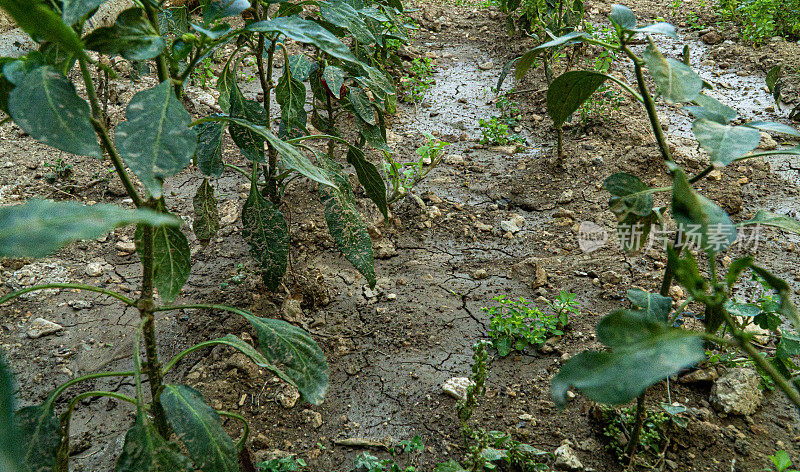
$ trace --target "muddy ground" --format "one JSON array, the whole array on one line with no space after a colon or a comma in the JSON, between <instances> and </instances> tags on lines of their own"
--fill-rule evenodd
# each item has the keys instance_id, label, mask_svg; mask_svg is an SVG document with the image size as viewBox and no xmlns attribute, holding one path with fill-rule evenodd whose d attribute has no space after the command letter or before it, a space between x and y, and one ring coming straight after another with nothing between
<instances>
[{"instance_id":1,"label":"muddy ground","mask_svg":"<svg viewBox=\"0 0 800 472\"><path fill-rule=\"evenodd\" d=\"M669 180L642 109L629 101L604 118L568 127L564 162L553 159L554 136L545 108L545 84L540 70L514 85L522 113L521 133L528 143L521 153L479 145L478 119L495 115L491 90L504 64L534 45L533 40L507 34L502 15L491 7L425 2L412 16L422 25L410 52L435 59L435 83L420 106L401 106L390 127L390 145L402 158L411 158L425 131L452 143L441 166L416 190L423 204L410 198L394 206L392 219L385 222L363 193L358 200L376 245L378 286L374 292L333 247L312 184L299 180L289 186L285 208L292 231L292 267L281 293L269 293L253 271L237 218L249 184L236 173L226 173L217 182L224 224L219 237L203 247L187 228L194 266L181 300L241 306L261 316L284 317L310 330L325 351L331 368L331 388L322 407L303 406L278 380L221 349L191 355L169 379L197 387L215 408L236 411L251 420L250 447L257 459L291 451L308 461L310 471L348 471L361 449L338 445L344 439L357 438L389 443L421 435L426 447L419 459L420 470L431 472L437 463L463 454L454 400L441 392L444 380L469 374L473 343L486 337L488 318L481 310L496 296L524 297L542 304L564 290L576 293L581 313L548 353L514 354L491 363L487 395L475 417L486 429L498 429L547 452L570 440L586 470L613 471L624 469L606 449L588 399L579 396L560 412L549 399L549 380L565 359L585 349L599 347L593 332L598 319L623 303L625 291L633 285L656 291L666 257L657 250L626 256L613 241L614 220L601 185L606 176L623 170L640 176L650 185L665 185ZM2 345L17 373L22 403L40 402L52 388L72 377L102 369L127 370L137 314L95 294L65 292L37 293L11 306L0 307ZM800 420L779 393L768 392L760 411L749 417L718 415L709 404L709 384L671 383L670 398L689 407L687 428L671 440L663 470L698 471L759 471L778 448L800 460ZM0 205L32 197L128 203L107 162L70 156L34 142L14 125L0 127ZM692 41L692 62L716 88L716 97L735 104L745 118L784 119L763 90L763 74L773 63L797 61L800 45L774 40L758 49L739 43L734 28L720 30L727 42L708 46L686 25L686 8L671 15L663 2L639 0L629 3L643 22L661 17L678 24L683 41ZM44 281L81 281L137 294L139 259L129 251L133 231L120 230L97 242L77 243L42 261L2 260L0 293ZM703 185L701 192L722 204L738 222L762 208L798 216L798 161L777 159L727 167L718 179ZM99 400L83 402L73 419L74 471L111 471L133 413L127 406ZM250 338L250 326L233 316L205 310L187 310L157 319L163 358L194 343L230 332ZM786 277L796 292L799 286L797 239L766 230L756 255L766 267ZM662 105L665 125L678 161L691 171L701 171L707 160L687 133L685 113ZM191 216L191 199L202 178L193 168L166 182L169 210ZM602 249L587 255L578 247L577 230L583 220L601 225L613 236ZM111 114L120 121L131 94L154 83L133 84L124 77L111 83ZM32 340L25 335L32 319L40 317L59 323L63 332ZM201 89L190 89L193 113L208 114L214 98ZM605 24L610 2L586 2L592 23ZM132 391L130 382L99 381L80 388ZM60 161L72 165L71 176L48 183L47 176ZM525 226L514 235L501 230L501 221L524 216ZM662 383L648 397L653 410L668 396ZM664 41L661 47L675 58L683 44ZM714 30L712 10L696 8ZM228 160L241 160L238 151L229 143ZM303 311L289 310L287 300L299 300ZM790 73L787 91L798 89Z\"/></svg>"}]
</instances>

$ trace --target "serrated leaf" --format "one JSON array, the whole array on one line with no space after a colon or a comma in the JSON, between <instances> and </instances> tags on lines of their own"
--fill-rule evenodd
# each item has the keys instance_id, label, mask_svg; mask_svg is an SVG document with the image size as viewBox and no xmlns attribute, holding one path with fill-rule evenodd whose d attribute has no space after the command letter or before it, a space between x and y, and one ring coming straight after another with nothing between
<instances>
[{"instance_id":1,"label":"serrated leaf","mask_svg":"<svg viewBox=\"0 0 800 472\"><path fill-rule=\"evenodd\" d=\"M289 253L289 233L288 226L280 210L271 202L263 197L254 184L242 210L242 236L249 245L251 255L259 262L260 272L265 284L270 290L274 291L278 288L286 270Z\"/></svg>"},{"instance_id":2,"label":"serrated leaf","mask_svg":"<svg viewBox=\"0 0 800 472\"><path fill-rule=\"evenodd\" d=\"M74 85L60 72L49 66L43 66L35 69L25 75L23 80L9 94L9 108L14 122L34 138L43 143L63 151L78 155L97 157L101 156L95 133L90 121L90 111L87 102L77 95Z\"/></svg>"},{"instance_id":3,"label":"serrated leaf","mask_svg":"<svg viewBox=\"0 0 800 472\"><path fill-rule=\"evenodd\" d=\"M386 198L386 186L376 166L370 162L366 160L363 152L359 149L351 146L348 151L347 157L347 161L355 168L359 182L362 184L368 197L373 201L384 216L388 220L388 204Z\"/></svg>"},{"instance_id":4,"label":"serrated leaf","mask_svg":"<svg viewBox=\"0 0 800 472\"><path fill-rule=\"evenodd\" d=\"M214 190L208 179L204 179L197 191L193 199L193 205L195 216L193 226L193 230L198 240L203 241L207 241L214 237L219 230L220 224L220 219L217 200L214 195Z\"/></svg>"},{"instance_id":5,"label":"serrated leaf","mask_svg":"<svg viewBox=\"0 0 800 472\"><path fill-rule=\"evenodd\" d=\"M198 167L204 175L211 177L220 177L224 169L223 152L223 139L225 132L225 124L218 122L206 122L198 125L196 128L198 139L196 151L196 159Z\"/></svg>"},{"instance_id":6,"label":"serrated leaf","mask_svg":"<svg viewBox=\"0 0 800 472\"><path fill-rule=\"evenodd\" d=\"M635 30L637 22L635 15L631 9L625 6L617 4L612 5L612 10L609 16L610 21L615 25L625 30Z\"/></svg>"},{"instance_id":7,"label":"serrated leaf","mask_svg":"<svg viewBox=\"0 0 800 472\"><path fill-rule=\"evenodd\" d=\"M554 401L560 408L566 404L566 393L571 386L595 401L602 403L616 405L628 403L639 395L649 386L705 358L703 342L700 336L684 331L665 328L656 331L651 324L631 317L625 327L627 333L636 332L637 343L616 347L610 351L585 351L569 359L553 379L551 385L551 393Z\"/></svg>"},{"instance_id":8,"label":"serrated leaf","mask_svg":"<svg viewBox=\"0 0 800 472\"><path fill-rule=\"evenodd\" d=\"M73 29L64 23L59 15L47 4L41 0L0 0L0 8L4 9L14 20L15 24L32 37L40 38L60 44L74 54L81 57L85 56L82 42Z\"/></svg>"},{"instance_id":9,"label":"serrated leaf","mask_svg":"<svg viewBox=\"0 0 800 472\"><path fill-rule=\"evenodd\" d=\"M62 0L62 19L65 24L72 25L76 23L83 17L99 7L99 6L107 0Z\"/></svg>"},{"instance_id":10,"label":"serrated leaf","mask_svg":"<svg viewBox=\"0 0 800 472\"><path fill-rule=\"evenodd\" d=\"M643 56L645 62L660 94L665 97L668 101L681 103L695 100L702 90L703 84L703 79L687 65L674 59L664 57L652 42L647 48Z\"/></svg>"},{"instance_id":11,"label":"serrated leaf","mask_svg":"<svg viewBox=\"0 0 800 472\"><path fill-rule=\"evenodd\" d=\"M139 8L131 8L119 14L113 26L97 28L85 38L86 48L107 55L120 55L129 60L135 61L151 59L161 54L165 46L165 41L155 30L147 18L143 9Z\"/></svg>"},{"instance_id":12,"label":"serrated leaf","mask_svg":"<svg viewBox=\"0 0 800 472\"><path fill-rule=\"evenodd\" d=\"M797 137L800 137L800 131L790 126L781 123L773 122L756 121L752 121L745 124L745 126L755 128L764 131L768 131L780 133L789 135Z\"/></svg>"},{"instance_id":13,"label":"serrated leaf","mask_svg":"<svg viewBox=\"0 0 800 472\"><path fill-rule=\"evenodd\" d=\"M556 78L550 85L547 92L547 110L556 127L560 127L607 79L606 74L590 71L569 71Z\"/></svg>"},{"instance_id":14,"label":"serrated leaf","mask_svg":"<svg viewBox=\"0 0 800 472\"><path fill-rule=\"evenodd\" d=\"M327 65L323 71L322 77L325 81L329 90L337 99L341 98L341 89L344 83L345 73L342 69L335 66Z\"/></svg>"},{"instance_id":15,"label":"serrated leaf","mask_svg":"<svg viewBox=\"0 0 800 472\"><path fill-rule=\"evenodd\" d=\"M251 7L249 0L213 0L203 5L203 20L205 24L210 24L220 19L228 17L236 16Z\"/></svg>"},{"instance_id":16,"label":"serrated leaf","mask_svg":"<svg viewBox=\"0 0 800 472\"><path fill-rule=\"evenodd\" d=\"M239 88L235 81L235 74L231 74L230 78L231 82L229 86L230 94L230 114L231 118L239 118L259 126L267 126L268 118L262 105L256 101L246 99ZM230 127L229 131L232 139L239 148L244 156L249 160L262 163L265 163L265 155L264 151L265 139L257 133L233 122Z\"/></svg>"},{"instance_id":17,"label":"serrated leaf","mask_svg":"<svg viewBox=\"0 0 800 472\"><path fill-rule=\"evenodd\" d=\"M343 253L345 257L367 280L370 287L374 287L376 281L374 269L374 259L371 238L358 210L356 201L349 182L341 173L341 166L323 156L319 157L331 177L337 183L337 188L319 186L320 199L325 206L325 218L331 235L338 249Z\"/></svg>"},{"instance_id":18,"label":"serrated leaf","mask_svg":"<svg viewBox=\"0 0 800 472\"><path fill-rule=\"evenodd\" d=\"M238 453L232 440L223 427L218 413L204 402L201 394L193 388L184 385L166 384L160 396L160 401L168 421L178 437L187 449L196 469L205 472L238 472Z\"/></svg>"},{"instance_id":19,"label":"serrated leaf","mask_svg":"<svg viewBox=\"0 0 800 472\"><path fill-rule=\"evenodd\" d=\"M674 170L673 186L672 213L680 231L687 240L687 244L693 245L705 251L717 253L726 249L736 238L737 230L724 210L710 200L696 193L682 170Z\"/></svg>"},{"instance_id":20,"label":"serrated leaf","mask_svg":"<svg viewBox=\"0 0 800 472\"><path fill-rule=\"evenodd\" d=\"M208 117L216 120L225 121L238 125L263 137L271 143L281 157L283 165L311 179L324 185L335 186L326 173L312 163L304 153L294 146L280 139L263 126L256 125L246 120L237 118L220 116L221 117Z\"/></svg>"},{"instance_id":21,"label":"serrated leaf","mask_svg":"<svg viewBox=\"0 0 800 472\"><path fill-rule=\"evenodd\" d=\"M319 1L321 17L326 21L330 23L347 29L357 41L364 45L372 45L376 43L376 38L371 32L358 13L353 7L344 2L338 1Z\"/></svg>"},{"instance_id":22,"label":"serrated leaf","mask_svg":"<svg viewBox=\"0 0 800 472\"><path fill-rule=\"evenodd\" d=\"M627 296L634 304L642 309L645 318L651 320L663 323L668 321L672 305L672 299L656 293L652 293L637 289L628 289Z\"/></svg>"},{"instance_id":23,"label":"serrated leaf","mask_svg":"<svg viewBox=\"0 0 800 472\"><path fill-rule=\"evenodd\" d=\"M305 108L306 88L304 84L291 76L290 68L286 67L275 89L276 99L281 108L282 125L289 137L296 137L307 133L306 129L308 118Z\"/></svg>"},{"instance_id":24,"label":"serrated leaf","mask_svg":"<svg viewBox=\"0 0 800 472\"><path fill-rule=\"evenodd\" d=\"M188 240L179 227L157 227L152 229L153 241L153 279L154 285L162 299L168 303L173 302L179 295L190 274L191 266L191 253ZM142 246L143 226L138 224L135 235L135 245L140 258L142 257Z\"/></svg>"},{"instance_id":25,"label":"serrated leaf","mask_svg":"<svg viewBox=\"0 0 800 472\"><path fill-rule=\"evenodd\" d=\"M125 162L139 179L153 198L162 197L162 180L176 174L191 163L197 144L197 136L195 131L189 127L191 117L174 95L170 81L164 81L155 87L138 93L131 99L126 112L127 121L118 125L115 134L117 146Z\"/></svg>"},{"instance_id":26,"label":"serrated leaf","mask_svg":"<svg viewBox=\"0 0 800 472\"><path fill-rule=\"evenodd\" d=\"M126 434L122 452L116 464L115 472L179 472L184 471L189 472L193 470L191 462L162 437L149 422L144 413L138 413L134 424Z\"/></svg>"},{"instance_id":27,"label":"serrated leaf","mask_svg":"<svg viewBox=\"0 0 800 472\"><path fill-rule=\"evenodd\" d=\"M321 404L329 386L329 369L324 353L307 332L284 321L257 317L247 312L240 313L253 325L257 332L261 351L269 362L274 365L280 365L285 375L298 389L305 400L314 405Z\"/></svg>"},{"instance_id":28,"label":"serrated leaf","mask_svg":"<svg viewBox=\"0 0 800 472\"><path fill-rule=\"evenodd\" d=\"M279 33L301 43L313 44L318 47L324 52L339 59L353 63L359 63L358 59L352 54L349 48L332 33L313 21L306 20L298 16L276 18L253 23L247 26L248 31L263 33Z\"/></svg>"},{"instance_id":29,"label":"serrated leaf","mask_svg":"<svg viewBox=\"0 0 800 472\"><path fill-rule=\"evenodd\" d=\"M800 234L800 221L790 217L773 213L763 210L758 210L754 217L748 220L738 223L737 226L759 225L775 227L796 234Z\"/></svg>"},{"instance_id":30,"label":"serrated leaf","mask_svg":"<svg viewBox=\"0 0 800 472\"><path fill-rule=\"evenodd\" d=\"M64 245L73 241L94 239L117 227L135 223L145 223L155 225L178 225L180 221L176 218L144 209L131 210L108 204L84 205L74 202L55 202L43 200L30 200L23 205L0 208L0 257L43 257L56 251Z\"/></svg>"},{"instance_id":31,"label":"serrated leaf","mask_svg":"<svg viewBox=\"0 0 800 472\"><path fill-rule=\"evenodd\" d=\"M0 351L0 429L3 433L0 437L0 470L11 472L23 472L28 470L23 464L23 444L20 440L20 436L14 415L15 403L14 395L15 389L12 373L7 363L4 355Z\"/></svg>"},{"instance_id":32,"label":"serrated leaf","mask_svg":"<svg viewBox=\"0 0 800 472\"><path fill-rule=\"evenodd\" d=\"M355 112L362 120L370 125L375 126L376 124L375 111L372 106L372 104L366 94L361 88L355 87L350 87L348 96L351 104Z\"/></svg>"},{"instance_id":33,"label":"serrated leaf","mask_svg":"<svg viewBox=\"0 0 800 472\"><path fill-rule=\"evenodd\" d=\"M290 55L288 63L292 76L297 80L303 82L309 79L310 75L318 66L316 62L312 62L305 54L297 54L295 55Z\"/></svg>"},{"instance_id":34,"label":"serrated leaf","mask_svg":"<svg viewBox=\"0 0 800 472\"><path fill-rule=\"evenodd\" d=\"M758 145L761 138L760 134L756 129L740 126L725 125L703 118L699 118L692 123L692 131L701 145L708 153L712 164L726 165L754 150Z\"/></svg>"},{"instance_id":35,"label":"serrated leaf","mask_svg":"<svg viewBox=\"0 0 800 472\"><path fill-rule=\"evenodd\" d=\"M60 423L58 417L54 414L53 403L48 401L45 404L25 407L16 412L15 418L19 435L16 439L24 448L24 454L23 461L29 471L34 472L53 472L58 451L62 439Z\"/></svg>"}]
</instances>

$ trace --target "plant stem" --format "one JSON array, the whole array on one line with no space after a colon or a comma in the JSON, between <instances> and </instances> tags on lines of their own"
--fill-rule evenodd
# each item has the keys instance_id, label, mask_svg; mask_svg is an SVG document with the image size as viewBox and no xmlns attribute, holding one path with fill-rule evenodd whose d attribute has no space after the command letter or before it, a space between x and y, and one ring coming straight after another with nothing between
<instances>
[{"instance_id":1,"label":"plant stem","mask_svg":"<svg viewBox=\"0 0 800 472\"><path fill-rule=\"evenodd\" d=\"M230 412L218 410L217 413L221 416L229 417L235 419L239 420L243 425L243 435L238 439L236 444L237 450L241 451L245 447L247 439L249 435L249 425L247 420L242 416L238 414Z\"/></svg>"},{"instance_id":2,"label":"plant stem","mask_svg":"<svg viewBox=\"0 0 800 472\"><path fill-rule=\"evenodd\" d=\"M156 57L157 69L157 74L159 83L170 79L168 64L165 56L166 52L163 52ZM143 7L144 5L145 12L151 25L155 31L156 35L160 35L158 12L156 8L148 1L142 2ZM176 98L181 99L181 87L175 87Z\"/></svg>"},{"instance_id":3,"label":"plant stem","mask_svg":"<svg viewBox=\"0 0 800 472\"><path fill-rule=\"evenodd\" d=\"M116 292L98 287L75 283L52 283L50 284L46 284L34 286L19 290L4 296L0 300L0 305L12 299L27 293L40 290L51 289L77 289L101 293L110 296L119 300L131 307L136 306L136 302Z\"/></svg>"}]
</instances>

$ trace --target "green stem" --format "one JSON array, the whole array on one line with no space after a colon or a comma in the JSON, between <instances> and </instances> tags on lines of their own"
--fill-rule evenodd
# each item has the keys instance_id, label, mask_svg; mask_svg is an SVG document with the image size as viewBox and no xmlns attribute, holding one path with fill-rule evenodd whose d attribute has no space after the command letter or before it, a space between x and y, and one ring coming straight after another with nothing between
<instances>
[{"instance_id":1,"label":"green stem","mask_svg":"<svg viewBox=\"0 0 800 472\"><path fill-rule=\"evenodd\" d=\"M227 163L223 163L224 167L226 167L238 172L242 174L248 178L248 180L251 179L251 175L248 171L241 168L235 165Z\"/></svg>"},{"instance_id":2,"label":"green stem","mask_svg":"<svg viewBox=\"0 0 800 472\"><path fill-rule=\"evenodd\" d=\"M166 50L156 57L157 69L157 75L160 83L170 79L169 69L166 57ZM158 15L157 9L148 1L142 2L143 7L144 5L145 12L151 25L155 31L156 35L160 35ZM180 87L175 87L175 91L177 98L181 99L181 94Z\"/></svg>"},{"instance_id":3,"label":"green stem","mask_svg":"<svg viewBox=\"0 0 800 472\"><path fill-rule=\"evenodd\" d=\"M236 444L237 450L241 452L246 445L246 441L249 435L249 425L247 420L242 416L238 414L230 412L217 410L217 413L221 416L229 417L235 419L239 420L243 425L243 435L238 439Z\"/></svg>"},{"instance_id":4,"label":"green stem","mask_svg":"<svg viewBox=\"0 0 800 472\"><path fill-rule=\"evenodd\" d=\"M114 377L120 377L135 376L135 371L123 371L121 372L105 372L89 374L69 380L54 390L48 398L47 402L53 402L66 390L72 386L81 382L99 378Z\"/></svg>"},{"instance_id":5,"label":"green stem","mask_svg":"<svg viewBox=\"0 0 800 472\"><path fill-rule=\"evenodd\" d=\"M691 183L695 183L706 177L708 175L715 169L715 166L711 165L707 167L702 171L693 177L689 179L690 184Z\"/></svg>"},{"instance_id":6,"label":"green stem","mask_svg":"<svg viewBox=\"0 0 800 472\"><path fill-rule=\"evenodd\" d=\"M83 284L73 283L52 283L50 284L45 284L29 287L6 295L0 298L0 305L12 299L27 293L40 290L51 289L77 289L101 293L110 296L119 300L131 307L136 306L136 302L116 292L98 287Z\"/></svg>"}]
</instances>

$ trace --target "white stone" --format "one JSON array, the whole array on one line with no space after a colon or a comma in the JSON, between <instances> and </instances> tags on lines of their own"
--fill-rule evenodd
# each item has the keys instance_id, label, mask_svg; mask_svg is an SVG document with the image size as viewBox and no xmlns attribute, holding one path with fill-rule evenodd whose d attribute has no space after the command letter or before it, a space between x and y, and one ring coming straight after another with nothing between
<instances>
[{"instance_id":1,"label":"white stone","mask_svg":"<svg viewBox=\"0 0 800 472\"><path fill-rule=\"evenodd\" d=\"M59 332L63 330L62 326L58 324L42 318L36 318L30 324L27 331L27 336L32 339L36 339L45 336Z\"/></svg>"},{"instance_id":2,"label":"white stone","mask_svg":"<svg viewBox=\"0 0 800 472\"><path fill-rule=\"evenodd\" d=\"M449 379L442 384L442 391L448 395L459 400L466 399L467 389L469 386L475 384L468 377L454 377Z\"/></svg>"}]
</instances>

